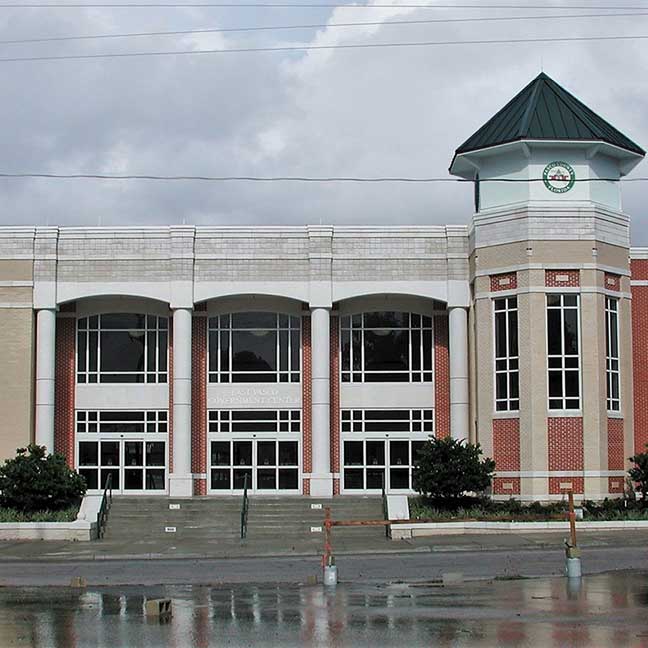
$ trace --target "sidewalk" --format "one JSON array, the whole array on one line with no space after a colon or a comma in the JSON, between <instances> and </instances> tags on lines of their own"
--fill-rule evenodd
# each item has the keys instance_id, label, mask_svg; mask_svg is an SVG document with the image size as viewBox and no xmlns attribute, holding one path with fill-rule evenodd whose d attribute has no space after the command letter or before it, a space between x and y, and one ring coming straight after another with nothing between
<instances>
[{"instance_id":1,"label":"sidewalk","mask_svg":"<svg viewBox=\"0 0 648 648\"><path fill-rule=\"evenodd\" d=\"M281 535L271 539L256 540L252 537L244 541L228 539L183 539L181 532L142 539L134 537L118 541L104 540L89 542L47 541L0 541L0 562L68 561L186 559L236 558L308 556L321 556L324 538L322 533L313 533L311 538L293 543ZM525 549L562 549L565 533L494 534L458 536L443 536L395 541L374 536L369 538L358 528L357 536L347 533L342 537L333 534L333 550L336 555L416 554L421 553L511 551ZM645 548L648 535L645 531L589 532L579 532L578 540L581 547Z\"/></svg>"}]
</instances>

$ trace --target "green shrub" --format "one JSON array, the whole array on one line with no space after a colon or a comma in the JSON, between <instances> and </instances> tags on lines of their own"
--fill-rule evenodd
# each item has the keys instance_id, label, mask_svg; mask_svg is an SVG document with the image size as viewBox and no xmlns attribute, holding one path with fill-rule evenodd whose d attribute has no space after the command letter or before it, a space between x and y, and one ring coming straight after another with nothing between
<instances>
[{"instance_id":1,"label":"green shrub","mask_svg":"<svg viewBox=\"0 0 648 648\"><path fill-rule=\"evenodd\" d=\"M59 511L43 511L29 512L18 511L14 509L10 509L0 508L0 523L44 522L70 522L76 520L80 508L76 505Z\"/></svg>"},{"instance_id":2,"label":"green shrub","mask_svg":"<svg viewBox=\"0 0 648 648\"><path fill-rule=\"evenodd\" d=\"M47 454L44 446L31 445L27 448L18 448L16 457L6 461L0 468L0 507L27 513L42 511L58 511L78 505L86 490L85 480L66 465L65 457L59 454Z\"/></svg>"},{"instance_id":3,"label":"green shrub","mask_svg":"<svg viewBox=\"0 0 648 648\"><path fill-rule=\"evenodd\" d=\"M491 484L495 463L491 458L481 458L482 452L479 444L472 444L446 437L441 439L434 438L424 444L418 454L413 471L413 485L415 490L430 499L450 502L457 506L461 497L467 492L480 493L486 490Z\"/></svg>"},{"instance_id":4,"label":"green shrub","mask_svg":"<svg viewBox=\"0 0 648 648\"><path fill-rule=\"evenodd\" d=\"M633 482L638 483L638 489L642 495L642 499L645 503L647 497L648 489L648 451L644 451L643 453L639 453L629 458L629 461L633 462L634 466L628 470L629 475Z\"/></svg>"}]
</instances>

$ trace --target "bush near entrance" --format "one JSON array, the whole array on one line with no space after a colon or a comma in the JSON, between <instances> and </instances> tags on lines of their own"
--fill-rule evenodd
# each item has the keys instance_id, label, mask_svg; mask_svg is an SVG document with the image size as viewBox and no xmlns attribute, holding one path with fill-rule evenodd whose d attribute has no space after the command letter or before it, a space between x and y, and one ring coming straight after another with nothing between
<instances>
[{"instance_id":1,"label":"bush near entrance","mask_svg":"<svg viewBox=\"0 0 648 648\"><path fill-rule=\"evenodd\" d=\"M495 461L489 458L482 458L482 451L479 444L472 444L447 437L430 439L419 451L414 467L413 476L413 485L415 490L428 499L458 504L461 497L466 493L482 493L490 487L495 466Z\"/></svg>"},{"instance_id":2,"label":"bush near entrance","mask_svg":"<svg viewBox=\"0 0 648 648\"><path fill-rule=\"evenodd\" d=\"M643 453L639 453L629 458L629 460L635 465L627 471L631 480L637 484L637 489L642 495L642 502L647 503L648 483L648 451L644 451ZM648 448L648 443L646 447Z\"/></svg>"},{"instance_id":3,"label":"bush near entrance","mask_svg":"<svg viewBox=\"0 0 648 648\"><path fill-rule=\"evenodd\" d=\"M31 445L27 448L18 448L16 457L6 461L0 468L0 507L26 513L42 511L61 511L79 504L86 491L85 479L68 467L64 456L59 454L47 454L45 446Z\"/></svg>"}]
</instances>

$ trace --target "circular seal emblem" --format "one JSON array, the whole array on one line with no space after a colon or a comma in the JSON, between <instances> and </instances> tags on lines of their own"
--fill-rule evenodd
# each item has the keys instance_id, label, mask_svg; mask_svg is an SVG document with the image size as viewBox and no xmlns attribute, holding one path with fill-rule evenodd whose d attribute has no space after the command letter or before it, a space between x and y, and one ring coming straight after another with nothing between
<instances>
[{"instance_id":1,"label":"circular seal emblem","mask_svg":"<svg viewBox=\"0 0 648 648\"><path fill-rule=\"evenodd\" d=\"M568 164L562 161L555 161L548 164L543 171L543 181L546 188L550 191L556 193L566 193L573 187L576 179L575 173L572 167Z\"/></svg>"}]
</instances>

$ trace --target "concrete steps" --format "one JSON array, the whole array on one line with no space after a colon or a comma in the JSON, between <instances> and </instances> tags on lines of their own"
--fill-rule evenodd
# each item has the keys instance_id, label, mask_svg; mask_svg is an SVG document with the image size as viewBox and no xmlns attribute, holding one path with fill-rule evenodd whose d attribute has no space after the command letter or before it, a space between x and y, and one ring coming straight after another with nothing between
<instances>
[{"instance_id":1,"label":"concrete steps","mask_svg":"<svg viewBox=\"0 0 648 648\"><path fill-rule=\"evenodd\" d=\"M141 545L160 540L177 545L182 542L240 546L240 527L241 498L225 498L205 497L189 499L173 499L166 497L115 497L113 502L104 539L107 542L130 542ZM383 519L382 501L381 497L341 497L325 500L303 497L278 497L252 496L249 500L247 543L272 546L291 545L296 551L300 547L310 549L323 543L322 532L311 530L323 526L326 506L330 506L333 519ZM384 527L343 528L335 527L334 538L377 539L384 537ZM175 533L166 532L167 527L175 527ZM179 509L171 509L169 505L180 505ZM321 509L312 507L321 504Z\"/></svg>"}]
</instances>

